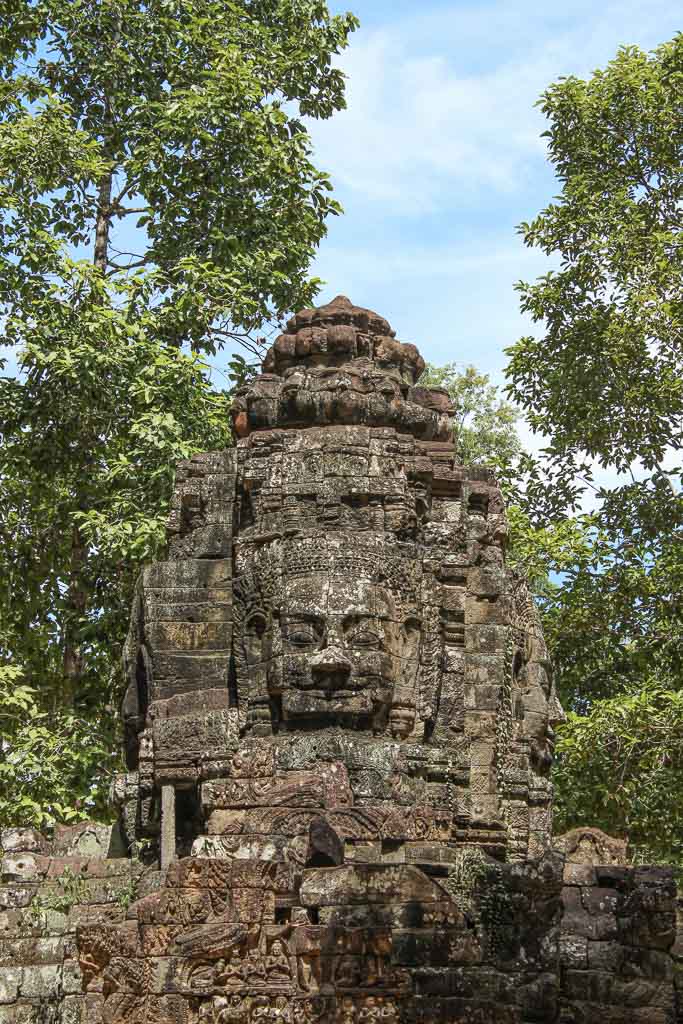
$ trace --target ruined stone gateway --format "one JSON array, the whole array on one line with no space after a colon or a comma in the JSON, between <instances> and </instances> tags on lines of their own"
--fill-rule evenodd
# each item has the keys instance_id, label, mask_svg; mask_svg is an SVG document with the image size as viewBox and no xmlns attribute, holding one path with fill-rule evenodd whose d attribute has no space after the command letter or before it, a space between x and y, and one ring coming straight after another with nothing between
<instances>
[{"instance_id":1,"label":"ruined stone gateway","mask_svg":"<svg viewBox=\"0 0 683 1024\"><path fill-rule=\"evenodd\" d=\"M18 831L5 840L5 935L0 976L0 1024L32 1020L114 1024L223 1024L273 1021L285 1024L520 1024L541 1021L665 1024L676 1020L673 978L674 886L667 871L569 862L551 843L553 726L562 718L537 614L523 579L505 567L506 520L502 496L490 471L455 462L448 394L418 384L424 364L415 346L397 341L387 321L340 296L327 306L298 313L267 354L262 375L238 393L233 409L236 447L198 456L179 466L169 526L168 558L145 569L136 593L125 659L129 683L123 707L127 770L114 784L123 840L139 859L81 856L84 830L62 831L51 848L37 835ZM67 869L78 879L80 897L54 920L54 893L65 893ZM20 927L34 940L17 953Z\"/></svg>"},{"instance_id":2,"label":"ruined stone gateway","mask_svg":"<svg viewBox=\"0 0 683 1024\"><path fill-rule=\"evenodd\" d=\"M266 356L264 374L238 395L233 412L238 441L235 449L196 457L178 472L170 524L169 560L149 566L140 582L128 652L130 685L125 707L130 775L126 783L126 826L129 838L158 834L160 795L164 862L179 852L308 864L311 835L325 835L336 851L334 863L411 864L432 876L446 878L458 848L472 843L503 862L541 857L550 843L552 725L562 714L554 693L541 631L525 583L504 568L506 525L502 498L491 472L456 465L448 395L416 384L425 364L414 346L396 341L387 321L341 297L326 307L299 313Z\"/></svg>"}]
</instances>

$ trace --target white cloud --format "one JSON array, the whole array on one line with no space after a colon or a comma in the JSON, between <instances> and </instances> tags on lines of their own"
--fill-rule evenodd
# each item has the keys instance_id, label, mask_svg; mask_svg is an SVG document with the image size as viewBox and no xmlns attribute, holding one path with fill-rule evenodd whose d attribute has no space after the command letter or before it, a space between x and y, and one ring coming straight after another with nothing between
<instances>
[{"instance_id":1,"label":"white cloud","mask_svg":"<svg viewBox=\"0 0 683 1024\"><path fill-rule=\"evenodd\" d=\"M543 118L531 107L541 85L548 79L549 68L522 68L505 66L483 75L460 74L452 61L442 54L412 55L409 41L398 31L382 30L359 36L344 59L344 68L349 77L347 89L348 110L312 128L319 163L331 171L335 181L369 200L379 200L395 210L414 214L457 205L469 195L487 188L509 192L524 173L527 160L542 151L539 137Z\"/></svg>"},{"instance_id":2,"label":"white cloud","mask_svg":"<svg viewBox=\"0 0 683 1024\"><path fill-rule=\"evenodd\" d=\"M347 110L312 128L319 163L331 172L336 183L391 211L413 216L458 207L489 191L501 195L512 194L544 169L543 116L533 105L545 87L564 73L586 74L612 57L620 43L633 42L649 47L673 34L675 14L667 4L654 0L647 5L648 23L644 24L642 3L621 2L601 7L577 1L554 10L553 5L502 1L466 7L456 1L406 17L387 19L386 26L359 30L340 62L348 76Z\"/></svg>"}]
</instances>

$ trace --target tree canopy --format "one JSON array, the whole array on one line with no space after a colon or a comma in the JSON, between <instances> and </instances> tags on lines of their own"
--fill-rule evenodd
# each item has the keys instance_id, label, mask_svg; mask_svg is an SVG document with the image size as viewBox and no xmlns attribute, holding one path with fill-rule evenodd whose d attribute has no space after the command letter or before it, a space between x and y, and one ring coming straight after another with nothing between
<instances>
[{"instance_id":1,"label":"tree canopy","mask_svg":"<svg viewBox=\"0 0 683 1024\"><path fill-rule=\"evenodd\" d=\"M681 788L683 721L680 699L683 646L683 504L681 454L683 435L683 107L683 35L649 53L625 46L608 66L586 79L562 78L544 93L539 104L549 120L548 151L562 187L559 197L521 230L526 243L552 255L557 267L535 282L519 284L522 308L540 326L539 335L523 338L509 350L508 396L524 407L545 442L542 463L528 477L526 490L529 525L539 529L529 543L542 539L549 570L561 573L561 586L545 600L545 628L551 639L564 701L572 713L558 749L559 820L564 826L592 822L629 835L635 848L659 857L683 858L675 795ZM571 521L574 532L573 557L557 559L546 532ZM661 817L667 805L670 829Z\"/></svg>"},{"instance_id":2,"label":"tree canopy","mask_svg":"<svg viewBox=\"0 0 683 1024\"><path fill-rule=\"evenodd\" d=\"M0 380L0 659L5 687L23 694L9 709L1 741L5 757L0 786L20 792L28 771L36 799L17 812L20 823L97 812L115 750L120 655L134 578L141 562L159 552L175 463L194 452L230 445L227 396L213 386L204 356L237 339L253 349L254 331L311 300L318 286L307 270L329 216L338 212L327 175L314 166L305 118L325 118L344 105L342 73L331 62L357 23L351 15L333 17L319 0L9 0L0 11L0 302L3 338L18 369ZM81 738L70 803L60 782L65 746L49 736ZM234 376L244 371L244 358L235 356Z\"/></svg>"},{"instance_id":3,"label":"tree canopy","mask_svg":"<svg viewBox=\"0 0 683 1024\"><path fill-rule=\"evenodd\" d=\"M306 273L328 215L340 209L329 196L330 180L310 161L310 140L301 116L327 117L343 105L343 75L330 63L356 24L352 16L330 18L325 5L311 0L266 0L256 3L201 0L11 0L3 8L0 50L0 198L5 214L2 225L0 299L8 305L7 338L11 343L33 337L40 303L55 306L60 297L87 292L96 269L105 275L109 296L157 340L213 350L226 333L258 327L263 319L309 302L316 288ZM144 232L133 252L119 249L111 229L131 217ZM74 253L94 256L94 270L72 260Z\"/></svg>"}]
</instances>

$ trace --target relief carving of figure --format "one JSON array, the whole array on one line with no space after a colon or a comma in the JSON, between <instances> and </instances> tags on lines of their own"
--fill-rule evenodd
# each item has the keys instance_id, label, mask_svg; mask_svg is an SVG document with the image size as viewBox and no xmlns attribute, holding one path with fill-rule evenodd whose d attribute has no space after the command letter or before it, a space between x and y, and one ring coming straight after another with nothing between
<instances>
[{"instance_id":1,"label":"relief carving of figure","mask_svg":"<svg viewBox=\"0 0 683 1024\"><path fill-rule=\"evenodd\" d=\"M245 963L242 952L235 948L229 958L219 960L216 970L216 982L227 989L240 986L246 975L245 970Z\"/></svg>"},{"instance_id":2,"label":"relief carving of figure","mask_svg":"<svg viewBox=\"0 0 683 1024\"><path fill-rule=\"evenodd\" d=\"M284 943L280 940L276 939L272 944L268 954L265 959L265 967L266 979L270 985L289 984L291 980L291 970L289 958Z\"/></svg>"}]
</instances>

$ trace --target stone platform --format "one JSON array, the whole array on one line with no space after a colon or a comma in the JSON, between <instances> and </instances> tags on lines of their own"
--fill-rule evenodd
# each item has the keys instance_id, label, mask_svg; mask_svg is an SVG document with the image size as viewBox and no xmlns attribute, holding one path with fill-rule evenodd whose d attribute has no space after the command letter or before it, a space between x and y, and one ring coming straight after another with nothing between
<instances>
[{"instance_id":1,"label":"stone platform","mask_svg":"<svg viewBox=\"0 0 683 1024\"><path fill-rule=\"evenodd\" d=\"M30 830L5 833L0 906L0 1024L247 1024L271 1021L286 1024L488 1024L676 1024L683 1016L676 1002L675 978L683 943L676 945L676 895L671 873L667 869L566 863L563 853L551 851L536 863L502 864L471 849L448 878L434 879L412 865L347 864L309 869L293 863L194 857L177 860L164 872L125 857L107 857L109 829L81 826L61 831L51 846Z\"/></svg>"}]
</instances>

